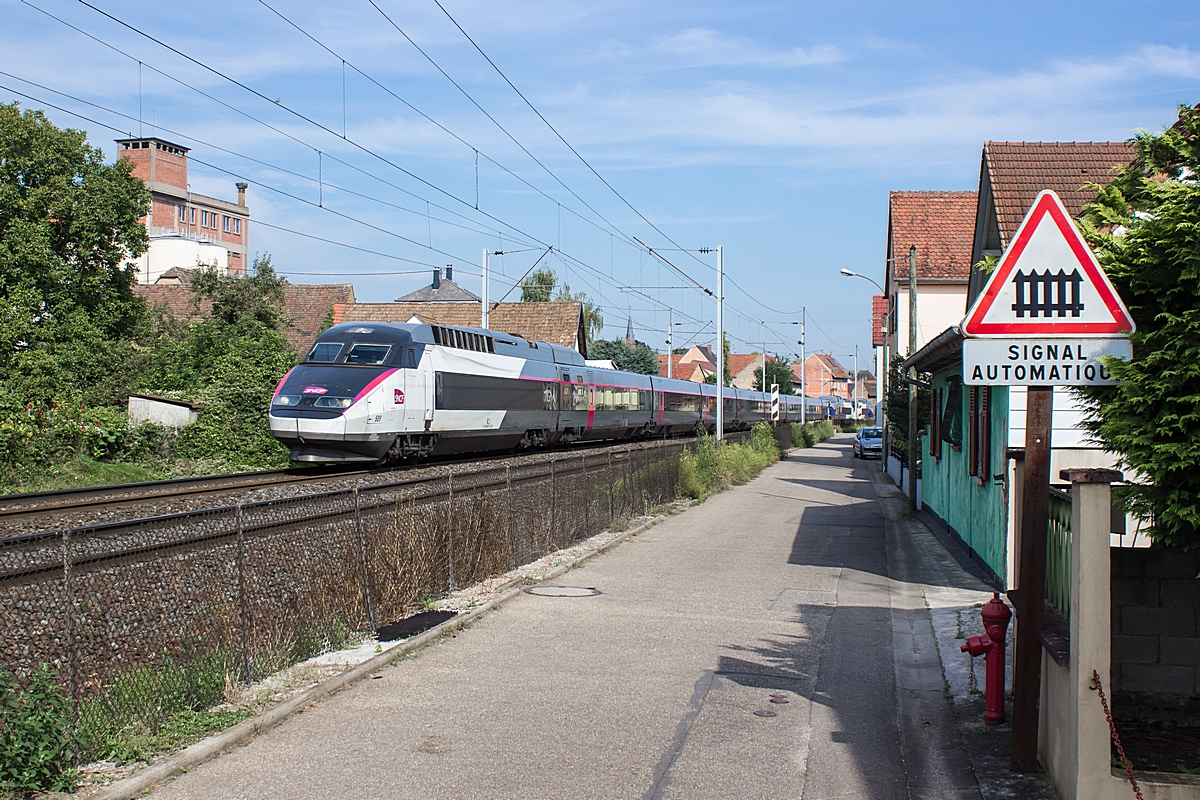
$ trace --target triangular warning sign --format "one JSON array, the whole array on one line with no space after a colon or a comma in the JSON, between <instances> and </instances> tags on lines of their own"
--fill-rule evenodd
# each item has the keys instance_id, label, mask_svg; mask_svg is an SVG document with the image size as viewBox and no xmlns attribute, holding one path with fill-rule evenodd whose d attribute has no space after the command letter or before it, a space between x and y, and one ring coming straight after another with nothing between
<instances>
[{"instance_id":1,"label":"triangular warning sign","mask_svg":"<svg viewBox=\"0 0 1200 800\"><path fill-rule=\"evenodd\" d=\"M1058 196L1053 191L1045 190L1039 193L985 287L967 314L963 327L964 335L979 337L1062 336L1111 336L1131 333L1135 327L1132 318L1077 229Z\"/></svg>"}]
</instances>

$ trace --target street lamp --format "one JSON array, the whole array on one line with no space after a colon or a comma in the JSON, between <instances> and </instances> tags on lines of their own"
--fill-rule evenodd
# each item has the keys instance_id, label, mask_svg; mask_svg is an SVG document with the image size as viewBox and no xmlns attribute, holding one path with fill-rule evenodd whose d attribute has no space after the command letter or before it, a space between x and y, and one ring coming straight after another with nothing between
<instances>
[{"instance_id":1,"label":"street lamp","mask_svg":"<svg viewBox=\"0 0 1200 800\"><path fill-rule=\"evenodd\" d=\"M877 397L881 401L881 420L878 421L884 429L886 437L887 425L887 382L890 365L888 359L888 333L887 329L890 325L889 319L891 312L890 300L884 288L872 278L855 272L846 268L841 268L839 271L842 276L860 278L867 281L876 287L884 297L887 307L883 315L885 330L882 339L882 365L877 378ZM887 447L885 443L884 463L887 464ZM874 316L871 323L874 324ZM888 258L889 263L893 260Z\"/></svg>"}]
</instances>

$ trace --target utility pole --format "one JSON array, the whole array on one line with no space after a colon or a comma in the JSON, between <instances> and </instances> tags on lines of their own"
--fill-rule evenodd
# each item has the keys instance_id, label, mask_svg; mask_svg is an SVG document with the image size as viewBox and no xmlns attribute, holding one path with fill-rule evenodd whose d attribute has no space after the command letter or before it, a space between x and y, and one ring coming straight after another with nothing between
<instances>
[{"instance_id":1,"label":"utility pole","mask_svg":"<svg viewBox=\"0 0 1200 800\"><path fill-rule=\"evenodd\" d=\"M853 397L854 407L854 419L857 421L859 417L859 403L858 380L858 345L855 343L854 362L855 366L853 379L854 383L854 393Z\"/></svg>"},{"instance_id":2,"label":"utility pole","mask_svg":"<svg viewBox=\"0 0 1200 800\"><path fill-rule=\"evenodd\" d=\"M672 335L673 331L672 322L672 309L668 306L668 319L667 342L667 375L668 379L672 378L672 362L673 358L672 341Z\"/></svg>"},{"instance_id":3,"label":"utility pole","mask_svg":"<svg viewBox=\"0 0 1200 800\"><path fill-rule=\"evenodd\" d=\"M717 312L716 316L717 334L717 352L716 377L717 391L716 414L716 438L718 446L722 441L724 417L723 404L724 374L724 362L723 295L723 245L717 245L717 277L716 292Z\"/></svg>"},{"instance_id":4,"label":"utility pole","mask_svg":"<svg viewBox=\"0 0 1200 800\"><path fill-rule=\"evenodd\" d=\"M801 408L801 422L803 426L807 422L806 413L807 406L806 383L807 370L806 365L806 307L802 306L801 317L801 337L799 343L801 350L800 356L801 360L801 389L800 394L802 399Z\"/></svg>"},{"instance_id":5,"label":"utility pole","mask_svg":"<svg viewBox=\"0 0 1200 800\"><path fill-rule=\"evenodd\" d=\"M481 327L484 329L490 329L489 324L489 259L490 251L484 247L482 259L482 286L481 290L482 306L482 323Z\"/></svg>"},{"instance_id":6,"label":"utility pole","mask_svg":"<svg viewBox=\"0 0 1200 800\"><path fill-rule=\"evenodd\" d=\"M908 506L910 513L916 511L917 503L917 462L918 456L917 433L917 398L918 394L915 368L910 368L908 376L909 381L908 392L908 470L909 474L908 497ZM917 349L917 338L916 249L915 245L910 245L909 258L909 347L908 356L910 359Z\"/></svg>"}]
</instances>

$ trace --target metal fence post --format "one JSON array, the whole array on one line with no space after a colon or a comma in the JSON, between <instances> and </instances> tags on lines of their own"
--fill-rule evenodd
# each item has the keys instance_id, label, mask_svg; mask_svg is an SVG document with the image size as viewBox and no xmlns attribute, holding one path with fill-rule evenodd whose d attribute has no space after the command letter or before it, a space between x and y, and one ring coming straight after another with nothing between
<instances>
[{"instance_id":1,"label":"metal fence post","mask_svg":"<svg viewBox=\"0 0 1200 800\"><path fill-rule=\"evenodd\" d=\"M78 673L80 657L75 633L77 610L74 597L71 529L70 520L64 520L62 540L63 578L67 617L65 628L67 651L67 674L71 711L71 729L77 731L79 722L79 711L78 702L79 688ZM80 758L78 740L73 736L72 766L78 767Z\"/></svg>"},{"instance_id":2,"label":"metal fence post","mask_svg":"<svg viewBox=\"0 0 1200 800\"><path fill-rule=\"evenodd\" d=\"M355 510L355 527L358 543L365 601L369 628L373 635L377 629L371 591L365 537L362 527L359 487L355 486L353 491Z\"/></svg>"},{"instance_id":3,"label":"metal fence post","mask_svg":"<svg viewBox=\"0 0 1200 800\"><path fill-rule=\"evenodd\" d=\"M612 462L612 451L611 447L607 451L607 474L609 485L609 498L610 524L615 518L614 504L615 482L613 477Z\"/></svg>"},{"instance_id":4,"label":"metal fence post","mask_svg":"<svg viewBox=\"0 0 1200 800\"><path fill-rule=\"evenodd\" d=\"M453 468L451 467L448 473L448 497L447 520L449 568L448 583L448 591L456 590L454 535L455 531L454 506Z\"/></svg>"},{"instance_id":5,"label":"metal fence post","mask_svg":"<svg viewBox=\"0 0 1200 800\"><path fill-rule=\"evenodd\" d=\"M591 488L588 482L586 457L586 453L581 453L581 465L583 478L585 530L587 535L591 535L590 520Z\"/></svg>"},{"instance_id":6,"label":"metal fence post","mask_svg":"<svg viewBox=\"0 0 1200 800\"><path fill-rule=\"evenodd\" d=\"M245 580L245 554L244 519L242 503L238 501L237 508L237 571L241 643L244 678L248 685L252 679L252 674L249 644L249 620L247 594Z\"/></svg>"},{"instance_id":7,"label":"metal fence post","mask_svg":"<svg viewBox=\"0 0 1200 800\"><path fill-rule=\"evenodd\" d=\"M506 464L505 469L506 482L505 497L506 535L510 552L510 562L512 571L517 568L517 561L515 551L515 545L512 534L512 524L514 513L511 498L511 465Z\"/></svg>"}]
</instances>

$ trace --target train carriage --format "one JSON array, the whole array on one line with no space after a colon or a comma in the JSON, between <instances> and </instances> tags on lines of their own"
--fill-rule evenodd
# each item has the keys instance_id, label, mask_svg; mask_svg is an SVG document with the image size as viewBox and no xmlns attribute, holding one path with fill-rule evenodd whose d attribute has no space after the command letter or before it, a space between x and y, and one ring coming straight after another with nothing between
<instances>
[{"instance_id":1,"label":"train carriage","mask_svg":"<svg viewBox=\"0 0 1200 800\"><path fill-rule=\"evenodd\" d=\"M274 394L269 417L273 435L290 448L292 460L318 462L395 460L409 456L478 452L588 440L621 439L689 433L701 428L715 430L716 386L590 367L573 349L488 330L423 324L345 323L322 333L303 363L284 376ZM769 417L769 395L726 387L724 391L725 431L746 429Z\"/></svg>"}]
</instances>

